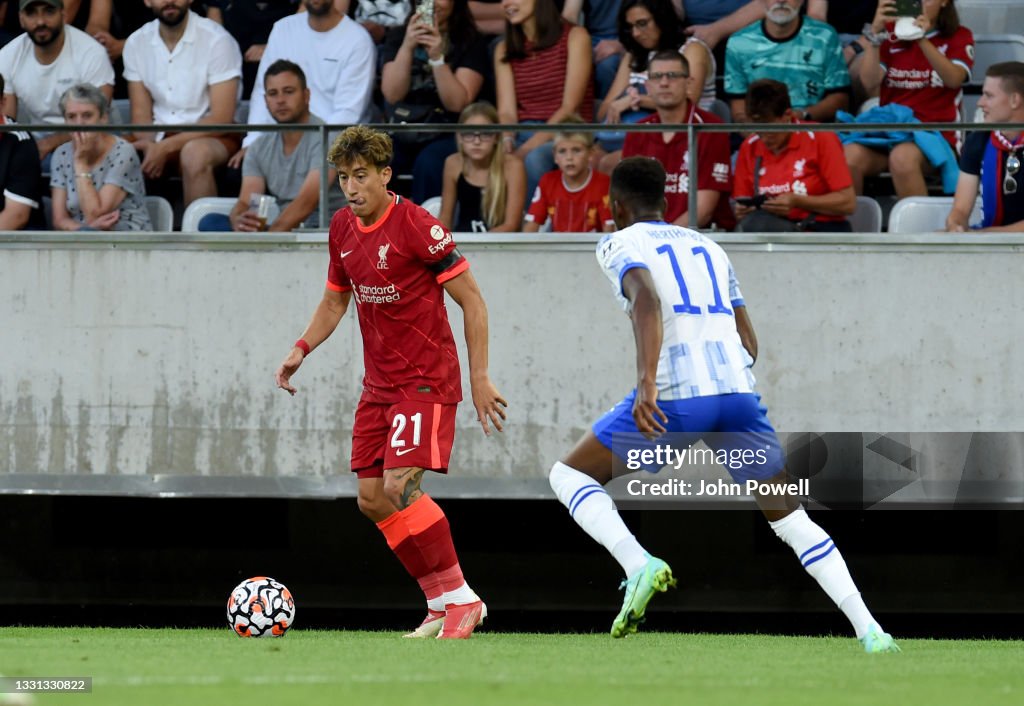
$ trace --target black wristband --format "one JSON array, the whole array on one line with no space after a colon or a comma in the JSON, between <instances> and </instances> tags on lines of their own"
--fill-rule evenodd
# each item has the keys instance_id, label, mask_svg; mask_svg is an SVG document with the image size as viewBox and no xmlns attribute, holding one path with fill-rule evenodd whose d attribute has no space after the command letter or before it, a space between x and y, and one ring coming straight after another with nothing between
<instances>
[{"instance_id":1,"label":"black wristband","mask_svg":"<svg viewBox=\"0 0 1024 706\"><path fill-rule=\"evenodd\" d=\"M854 57L863 53L865 48L861 45L859 40L855 40L847 45L852 49L854 53Z\"/></svg>"}]
</instances>

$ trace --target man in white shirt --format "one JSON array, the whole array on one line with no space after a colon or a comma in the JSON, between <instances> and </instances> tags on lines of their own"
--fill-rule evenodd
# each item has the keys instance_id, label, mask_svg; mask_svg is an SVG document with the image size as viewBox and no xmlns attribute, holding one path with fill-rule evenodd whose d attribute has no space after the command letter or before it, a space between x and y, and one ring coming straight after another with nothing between
<instances>
[{"instance_id":1,"label":"man in white shirt","mask_svg":"<svg viewBox=\"0 0 1024 706\"><path fill-rule=\"evenodd\" d=\"M242 57L237 43L222 26L190 11L191 0L144 0L157 18L128 37L123 54L133 124L223 124L232 123L239 98ZM143 174L150 179L160 179L171 165L179 163L182 176L185 206L200 197L215 196L217 192L214 170L227 162L240 144L239 135L207 132L156 133L136 133L135 145L141 154Z\"/></svg>"},{"instance_id":2,"label":"man in white shirt","mask_svg":"<svg viewBox=\"0 0 1024 706\"><path fill-rule=\"evenodd\" d=\"M287 59L299 65L306 74L311 95L310 110L329 124L351 125L369 121L375 70L376 48L368 32L358 23L338 11L332 0L304 0L306 12L283 18L274 24L261 60L250 102L249 124L273 124L274 120L267 109L264 97L264 75L266 68L279 59ZM242 143L248 147L261 133L251 131ZM232 167L241 165L243 151L232 159Z\"/></svg>"},{"instance_id":3,"label":"man in white shirt","mask_svg":"<svg viewBox=\"0 0 1024 706\"><path fill-rule=\"evenodd\" d=\"M59 107L59 98L72 85L86 83L97 87L109 100L113 93L114 71L104 48L95 40L77 28L64 24L62 11L64 6L63 0L20 0L19 22L26 32L0 49L0 72L6 79L3 101L3 112L25 124L64 124L64 119ZM48 157L56 147L70 139L70 133L35 133L38 150L48 167Z\"/></svg>"}]
</instances>

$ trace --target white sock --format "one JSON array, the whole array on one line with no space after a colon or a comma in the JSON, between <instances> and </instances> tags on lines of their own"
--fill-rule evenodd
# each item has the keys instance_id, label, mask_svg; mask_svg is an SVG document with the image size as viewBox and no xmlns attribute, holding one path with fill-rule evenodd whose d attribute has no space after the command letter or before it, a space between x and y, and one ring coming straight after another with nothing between
<instances>
[{"instance_id":1,"label":"white sock","mask_svg":"<svg viewBox=\"0 0 1024 706\"><path fill-rule=\"evenodd\" d=\"M480 600L476 593L469 587L467 583L463 582L456 590L444 592L442 598L443 605L439 610L444 611L444 605L451 605L453 604L464 605L475 602Z\"/></svg>"},{"instance_id":2,"label":"white sock","mask_svg":"<svg viewBox=\"0 0 1024 706\"><path fill-rule=\"evenodd\" d=\"M622 521L614 503L600 484L591 477L560 462L556 462L550 471L549 478L551 486L559 500L569 509L571 516L584 531L608 550L619 563L628 578L646 565L648 555Z\"/></svg>"},{"instance_id":3,"label":"white sock","mask_svg":"<svg viewBox=\"0 0 1024 706\"><path fill-rule=\"evenodd\" d=\"M866 607L843 559L838 549L827 533L808 516L801 506L785 518L769 523L776 535L792 548L805 569L819 584L850 621L859 639L866 633L870 624L875 621Z\"/></svg>"},{"instance_id":4,"label":"white sock","mask_svg":"<svg viewBox=\"0 0 1024 706\"><path fill-rule=\"evenodd\" d=\"M445 613L445 604L444 593L443 595L427 600L427 605L429 611Z\"/></svg>"}]
</instances>

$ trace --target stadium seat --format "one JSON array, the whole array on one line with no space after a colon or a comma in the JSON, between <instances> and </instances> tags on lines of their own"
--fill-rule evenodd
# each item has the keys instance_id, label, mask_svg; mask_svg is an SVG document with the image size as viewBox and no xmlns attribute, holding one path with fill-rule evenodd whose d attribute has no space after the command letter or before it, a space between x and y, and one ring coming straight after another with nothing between
<instances>
[{"instance_id":1,"label":"stadium seat","mask_svg":"<svg viewBox=\"0 0 1024 706\"><path fill-rule=\"evenodd\" d=\"M420 206L437 219L440 215L442 202L441 197L431 197L423 202Z\"/></svg>"},{"instance_id":2,"label":"stadium seat","mask_svg":"<svg viewBox=\"0 0 1024 706\"><path fill-rule=\"evenodd\" d=\"M246 124L247 122L250 109L250 100L240 100L237 105L234 117L234 122L240 124Z\"/></svg>"},{"instance_id":3,"label":"stadium seat","mask_svg":"<svg viewBox=\"0 0 1024 706\"><path fill-rule=\"evenodd\" d=\"M709 109L709 111L722 119L724 123L731 123L732 119L731 110L728 104L723 100L719 99L715 99Z\"/></svg>"},{"instance_id":4,"label":"stadium seat","mask_svg":"<svg viewBox=\"0 0 1024 706\"><path fill-rule=\"evenodd\" d=\"M979 87L983 84L986 70L992 64L1009 61L1024 61L1024 36L1017 34L975 34L975 59L970 84L972 86Z\"/></svg>"},{"instance_id":5,"label":"stadium seat","mask_svg":"<svg viewBox=\"0 0 1024 706\"><path fill-rule=\"evenodd\" d=\"M1024 0L959 0L956 4L962 25L969 28L976 35L989 33L1010 32L1024 34L1024 18L1020 15L1024 7Z\"/></svg>"},{"instance_id":6,"label":"stadium seat","mask_svg":"<svg viewBox=\"0 0 1024 706\"><path fill-rule=\"evenodd\" d=\"M883 215L881 207L874 198L866 196L857 196L855 212L848 218L854 233L880 233L882 228Z\"/></svg>"},{"instance_id":7,"label":"stadium seat","mask_svg":"<svg viewBox=\"0 0 1024 706\"><path fill-rule=\"evenodd\" d=\"M127 99L112 99L110 107L110 124L115 125L119 125L130 124L131 120L130 101Z\"/></svg>"},{"instance_id":8,"label":"stadium seat","mask_svg":"<svg viewBox=\"0 0 1024 706\"><path fill-rule=\"evenodd\" d=\"M159 232L168 232L173 231L173 208L168 200L160 196L145 196L145 203L154 231Z\"/></svg>"},{"instance_id":9,"label":"stadium seat","mask_svg":"<svg viewBox=\"0 0 1024 706\"><path fill-rule=\"evenodd\" d=\"M186 208L182 220L182 232L198 232L198 224L203 217L211 213L229 214L237 201L237 198L225 197L203 197L195 200Z\"/></svg>"},{"instance_id":10,"label":"stadium seat","mask_svg":"<svg viewBox=\"0 0 1024 706\"><path fill-rule=\"evenodd\" d=\"M50 196L43 196L41 199L41 206L47 230L54 230L52 212L52 200Z\"/></svg>"},{"instance_id":11,"label":"stadium seat","mask_svg":"<svg viewBox=\"0 0 1024 706\"><path fill-rule=\"evenodd\" d=\"M904 234L944 232L946 219L952 207L953 197L942 197L910 197L899 200L891 211L889 219L889 232ZM981 201L978 199L972 212L969 222L973 224L981 221Z\"/></svg>"}]
</instances>

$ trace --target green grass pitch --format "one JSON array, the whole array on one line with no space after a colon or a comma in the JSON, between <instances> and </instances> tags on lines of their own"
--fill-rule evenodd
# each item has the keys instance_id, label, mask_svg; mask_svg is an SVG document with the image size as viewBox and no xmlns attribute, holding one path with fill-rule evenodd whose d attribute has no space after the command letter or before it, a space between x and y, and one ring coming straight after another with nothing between
<instances>
[{"instance_id":1,"label":"green grass pitch","mask_svg":"<svg viewBox=\"0 0 1024 706\"><path fill-rule=\"evenodd\" d=\"M465 704L564 704L634 706L641 704L762 705L918 704L1019 705L1024 703L1024 643L1016 641L901 640L902 654L865 655L854 638L687 634L647 632L618 641L604 635L478 633L470 641L403 640L398 633L294 630L282 639L239 639L226 627L218 630L42 628L0 628L0 673L9 676L93 676L93 693L86 695L36 695L33 704L150 706L259 703L316 705L323 704L442 704L446 706Z\"/></svg>"}]
</instances>

